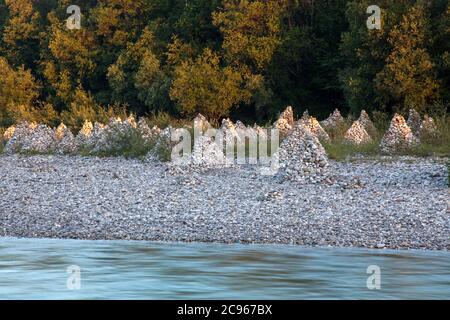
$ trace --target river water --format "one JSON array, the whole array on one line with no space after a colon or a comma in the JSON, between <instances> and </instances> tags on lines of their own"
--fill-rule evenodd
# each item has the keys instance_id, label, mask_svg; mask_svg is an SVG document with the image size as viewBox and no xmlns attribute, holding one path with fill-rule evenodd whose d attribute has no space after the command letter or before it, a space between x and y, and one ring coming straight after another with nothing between
<instances>
[{"instance_id":1,"label":"river water","mask_svg":"<svg viewBox=\"0 0 450 320\"><path fill-rule=\"evenodd\" d=\"M95 241L0 238L0 299L310 299L450 299L450 252L381 250L322 248L311 248L282 245L242 245L165 243L128 241ZM380 289L368 289L367 279L371 277L368 285L373 285L378 273L366 273L369 266L379 266Z\"/></svg>"}]
</instances>

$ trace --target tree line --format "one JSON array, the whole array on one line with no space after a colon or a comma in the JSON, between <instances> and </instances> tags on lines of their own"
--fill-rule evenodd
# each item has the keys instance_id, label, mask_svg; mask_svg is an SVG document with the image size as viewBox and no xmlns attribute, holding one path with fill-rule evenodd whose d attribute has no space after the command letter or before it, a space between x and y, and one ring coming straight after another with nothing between
<instances>
[{"instance_id":1,"label":"tree line","mask_svg":"<svg viewBox=\"0 0 450 320\"><path fill-rule=\"evenodd\" d=\"M274 119L285 106L292 105L298 114L307 108L313 115L324 116L337 107L344 111L356 113L363 109L370 111L403 111L411 107L421 112L445 111L449 101L450 33L450 8L448 0L376 0L381 12L382 27L378 30L368 30L366 23L368 18L367 9L374 1L358 0L31 0L0 0L0 127L24 119L39 119L45 122L57 122L62 119L75 127L86 118L93 120L124 110L140 115L163 113L179 118L189 118L199 112L215 120L229 116L245 120L262 122ZM81 10L81 29L68 29L66 23L69 5L78 5Z\"/></svg>"}]
</instances>

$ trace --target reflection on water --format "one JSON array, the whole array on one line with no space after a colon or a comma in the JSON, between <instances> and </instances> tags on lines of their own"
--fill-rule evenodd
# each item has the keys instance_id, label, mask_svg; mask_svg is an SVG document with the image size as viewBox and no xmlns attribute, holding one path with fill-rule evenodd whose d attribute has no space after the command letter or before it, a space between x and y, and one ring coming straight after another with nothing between
<instances>
[{"instance_id":1,"label":"reflection on water","mask_svg":"<svg viewBox=\"0 0 450 320\"><path fill-rule=\"evenodd\" d=\"M241 245L165 243L125 241L86 241L39 239L22 239L0 238L0 299L216 299L336 299L450 299L450 252L442 252L314 248L280 245ZM369 264L381 267L381 290L368 290L366 283L368 275L366 271ZM65 271L69 265L78 265L81 269L81 290L68 290L66 285L69 275Z\"/></svg>"}]
</instances>

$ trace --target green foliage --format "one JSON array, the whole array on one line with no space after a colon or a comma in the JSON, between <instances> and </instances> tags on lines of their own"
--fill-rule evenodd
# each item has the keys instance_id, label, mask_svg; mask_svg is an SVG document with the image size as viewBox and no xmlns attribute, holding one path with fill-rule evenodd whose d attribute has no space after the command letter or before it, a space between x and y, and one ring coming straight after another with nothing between
<instances>
[{"instance_id":1,"label":"green foliage","mask_svg":"<svg viewBox=\"0 0 450 320\"><path fill-rule=\"evenodd\" d=\"M180 119L176 118L165 112L157 112L150 115L146 118L147 123L149 126L151 128L155 126L162 129L166 128L170 126L176 128L180 128L186 126L192 125L192 121L191 123L189 119Z\"/></svg>"},{"instance_id":2,"label":"green foliage","mask_svg":"<svg viewBox=\"0 0 450 320\"><path fill-rule=\"evenodd\" d=\"M38 95L38 86L30 71L20 67L16 70L15 70L10 66L5 58L0 57L0 74L2 75L0 78L0 125L6 126L10 125L23 115L29 113L32 108L32 104L36 99Z\"/></svg>"},{"instance_id":3,"label":"green foliage","mask_svg":"<svg viewBox=\"0 0 450 320\"><path fill-rule=\"evenodd\" d=\"M242 102L247 103L250 101L253 90L260 86L261 78L256 76L246 74L230 66L223 68L220 65L220 57L209 49L205 49L201 56L194 60L183 61L175 70L175 76L170 93L170 97L179 103L182 114L189 116L193 116L198 113L201 113L213 120L217 120L221 117L228 115L230 109Z\"/></svg>"},{"instance_id":4,"label":"green foliage","mask_svg":"<svg viewBox=\"0 0 450 320\"><path fill-rule=\"evenodd\" d=\"M126 158L144 158L155 145L157 141L148 141L143 139L138 129L131 128L125 132L110 135L107 139L107 145L111 147L106 151L95 153L90 153L91 155L104 156L122 156Z\"/></svg>"},{"instance_id":5,"label":"green foliage","mask_svg":"<svg viewBox=\"0 0 450 320\"><path fill-rule=\"evenodd\" d=\"M141 116L162 112L169 114L171 118L191 117L200 111L217 121L228 116L252 122L273 120L286 105L292 105L298 115L307 108L316 116L324 117L336 107L357 115L360 110L389 112L403 110L412 106L424 113L432 113L438 100L447 106L450 95L450 8L447 0L381 0L376 3L382 8L382 29L369 31L366 27L368 0L304 1L278 0L93 0L80 3L82 15L81 30L67 30L65 23L67 17L66 8L72 3L67 0L34 1L30 0L0 0L0 124L5 126L21 119L33 119L53 124L58 116L78 128L84 116L99 119L111 115L108 105L127 105L127 111Z\"/></svg>"},{"instance_id":6,"label":"green foliage","mask_svg":"<svg viewBox=\"0 0 450 320\"><path fill-rule=\"evenodd\" d=\"M377 75L376 86L379 92L378 100L385 104L391 100L401 104L403 110L407 110L412 107L419 111L423 109L436 98L439 88L439 84L436 80L435 75L435 67L426 48L428 28L429 24L426 17L426 8L422 5L417 5L409 9L407 13L402 17L402 21L392 29L388 37L388 42L393 48L386 60L386 63L382 71Z\"/></svg>"},{"instance_id":7,"label":"green foliage","mask_svg":"<svg viewBox=\"0 0 450 320\"><path fill-rule=\"evenodd\" d=\"M329 158L334 160L341 161L347 160L354 156L358 155L371 156L375 156L379 154L379 141L375 141L370 143L357 146L358 145L353 145L339 141L341 142L323 143L323 145Z\"/></svg>"}]
</instances>

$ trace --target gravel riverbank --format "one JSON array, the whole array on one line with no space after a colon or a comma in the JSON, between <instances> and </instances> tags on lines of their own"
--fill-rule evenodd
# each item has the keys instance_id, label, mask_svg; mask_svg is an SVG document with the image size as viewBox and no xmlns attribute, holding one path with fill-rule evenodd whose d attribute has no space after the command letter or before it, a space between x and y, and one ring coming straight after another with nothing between
<instances>
[{"instance_id":1,"label":"gravel riverbank","mask_svg":"<svg viewBox=\"0 0 450 320\"><path fill-rule=\"evenodd\" d=\"M0 236L93 239L131 239L135 240L266 243L394 248L450 249L450 232L449 191L447 184L447 170L444 160L401 158L397 159L363 160L343 163L329 162L335 183L328 182L312 184L280 180L274 177L260 175L254 166L210 170L204 173L192 173L174 176L169 174L164 164L114 158L103 158L71 156L38 156L0 155Z\"/></svg>"}]
</instances>

